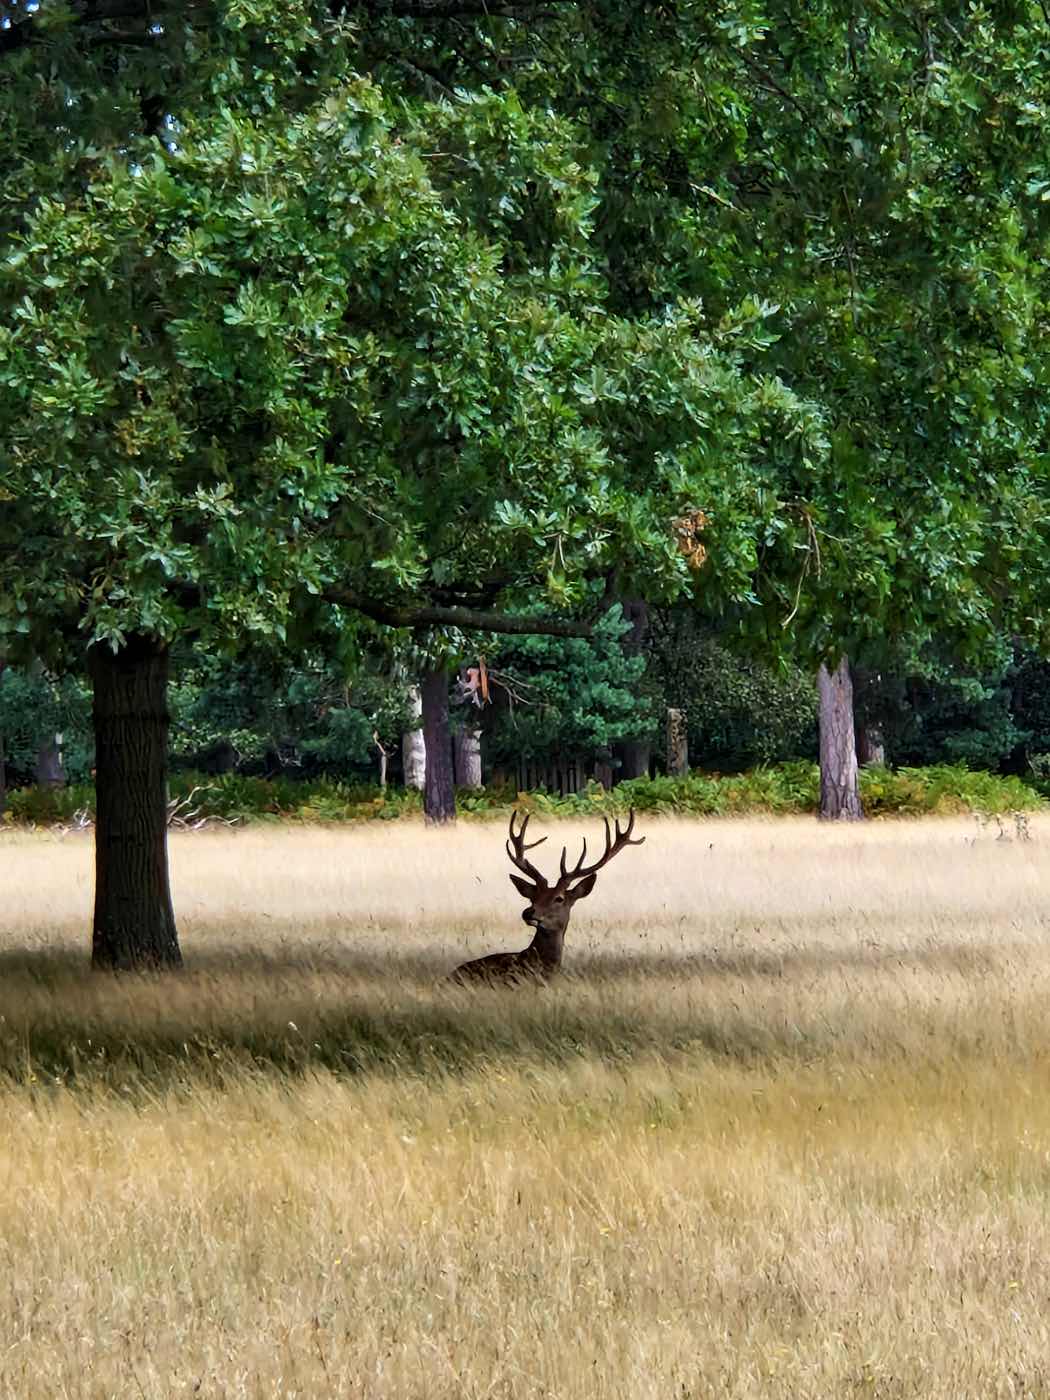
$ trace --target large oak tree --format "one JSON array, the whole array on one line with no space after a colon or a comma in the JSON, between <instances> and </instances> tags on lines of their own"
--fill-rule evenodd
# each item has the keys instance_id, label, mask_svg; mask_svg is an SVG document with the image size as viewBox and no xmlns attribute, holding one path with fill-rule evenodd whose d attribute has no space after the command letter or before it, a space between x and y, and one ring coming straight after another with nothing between
<instances>
[{"instance_id":1,"label":"large oak tree","mask_svg":"<svg viewBox=\"0 0 1050 1400\"><path fill-rule=\"evenodd\" d=\"M761 309L748 302L713 326L688 299L634 311L614 306L595 221L597 175L575 123L506 89L437 95L362 72L356 26L325 5L225 3L143 11L132 5L42 3L7 31L0 132L13 158L4 181L0 354L0 630L6 650L31 649L55 664L88 664L95 688L98 806L94 963L109 967L169 966L180 960L164 850L167 653L174 638L233 646L246 639L290 648L330 631L349 649L362 628L407 626L577 633L588 625L574 615L594 578L644 574L653 593L671 596L691 579L679 525L701 503L723 505L725 555L776 507L761 486L774 464L817 459L823 447L819 418L778 381L744 371L761 339ZM547 616L519 610L543 597Z\"/></svg>"}]
</instances>

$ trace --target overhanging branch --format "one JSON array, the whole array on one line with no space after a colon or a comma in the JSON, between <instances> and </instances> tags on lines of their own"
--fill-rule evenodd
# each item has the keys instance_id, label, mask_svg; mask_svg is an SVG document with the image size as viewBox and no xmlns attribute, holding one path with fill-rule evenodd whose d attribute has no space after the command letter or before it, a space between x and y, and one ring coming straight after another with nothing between
<instances>
[{"instance_id":1,"label":"overhanging branch","mask_svg":"<svg viewBox=\"0 0 1050 1400\"><path fill-rule=\"evenodd\" d=\"M485 19L500 18L529 22L554 18L557 12L550 6L560 4L564 6L570 0L525 0L517 4L486 3L486 0L346 0L341 5L341 10L365 9L375 18L404 18L430 22L450 21L473 18Z\"/></svg>"},{"instance_id":2,"label":"overhanging branch","mask_svg":"<svg viewBox=\"0 0 1050 1400\"><path fill-rule=\"evenodd\" d=\"M576 620L546 616L534 617L512 615L494 611L451 606L427 605L408 607L386 604L348 590L328 590L322 596L326 602L355 611L383 625L401 628L417 628L427 626L446 626L466 630L521 635L547 635L569 637L591 637L593 630L592 624Z\"/></svg>"},{"instance_id":3,"label":"overhanging branch","mask_svg":"<svg viewBox=\"0 0 1050 1400\"><path fill-rule=\"evenodd\" d=\"M490 3L486 0L329 0L330 11L335 16L363 9L374 19L401 18L434 23L474 18L483 19L500 18L529 23L552 18L556 12L551 6L565 5L569 0L521 0L517 3ZM198 10L210 6L212 0L184 0L181 5L168 0L70 0L69 11L77 26L104 26L112 22L139 22L148 31L154 23L178 20L187 9ZM28 10L16 0L0 0L0 56L13 52L29 44L55 37L47 25L39 23L40 8ZM118 32L99 27L94 42L121 42ZM40 0L46 8L49 0Z\"/></svg>"}]
</instances>

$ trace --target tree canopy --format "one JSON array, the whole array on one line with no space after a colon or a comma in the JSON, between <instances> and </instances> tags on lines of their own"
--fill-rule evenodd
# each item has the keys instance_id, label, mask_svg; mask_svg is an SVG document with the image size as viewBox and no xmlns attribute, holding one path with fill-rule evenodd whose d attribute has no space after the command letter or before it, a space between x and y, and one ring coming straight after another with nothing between
<instances>
[{"instance_id":1,"label":"tree canopy","mask_svg":"<svg viewBox=\"0 0 1050 1400\"><path fill-rule=\"evenodd\" d=\"M578 604L586 581L616 569L672 594L690 579L673 523L701 503L734 501L726 522L756 512L756 475L820 449L819 418L778 380L751 378L745 361L762 339L760 307L747 300L714 325L688 300L617 315L594 227L597 176L570 120L523 104L512 89L410 99L358 71L354 23L316 17L317 7L228 4L211 13L202 63L188 65L201 40L186 19L180 41L158 34L167 61L112 58L112 36L70 60L77 83L43 44L6 58L20 67L22 100L7 115L25 196L9 218L1 288L6 310L0 391L6 497L2 627L45 648L71 632L118 644L133 632L169 639L181 632L287 637L317 629L325 602L384 623L486 623L478 612L541 587L555 606ZM143 129L142 104L170 77L159 130Z\"/></svg>"},{"instance_id":2,"label":"tree canopy","mask_svg":"<svg viewBox=\"0 0 1050 1400\"><path fill-rule=\"evenodd\" d=\"M95 643L95 679L116 724L134 694L160 719L168 644L355 649L375 627L589 633L588 599L688 597L769 654L792 653L809 667L847 652L868 660L941 645L974 656L1016 631L1045 643L1047 512L1047 166L1050 29L1041 3L953 4L929 13L898 3L649 3L435 0L194 0L1 0L0 193L0 651L72 665ZM103 679L101 647L118 669Z\"/></svg>"}]
</instances>

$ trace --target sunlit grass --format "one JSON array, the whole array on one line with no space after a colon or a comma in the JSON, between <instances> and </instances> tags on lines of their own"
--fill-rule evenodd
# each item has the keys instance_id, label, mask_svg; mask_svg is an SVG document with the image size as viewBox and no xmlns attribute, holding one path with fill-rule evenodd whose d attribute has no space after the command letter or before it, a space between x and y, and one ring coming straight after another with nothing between
<instances>
[{"instance_id":1,"label":"sunlit grass","mask_svg":"<svg viewBox=\"0 0 1050 1400\"><path fill-rule=\"evenodd\" d=\"M562 984L515 992L451 987L442 977L461 958L527 941L495 827L429 834L418 828L207 833L174 839L172 857L188 971L175 979L93 978L86 972L91 846L82 837L0 836L3 943L0 947L0 1238L4 1252L0 1395L483 1397L1005 1396L1050 1394L1045 1296L1050 1240L1050 938L1050 822L1037 818L1027 843L961 821L825 829L808 822L647 823L648 843L617 858L573 918ZM550 863L572 828L551 825Z\"/></svg>"}]
</instances>

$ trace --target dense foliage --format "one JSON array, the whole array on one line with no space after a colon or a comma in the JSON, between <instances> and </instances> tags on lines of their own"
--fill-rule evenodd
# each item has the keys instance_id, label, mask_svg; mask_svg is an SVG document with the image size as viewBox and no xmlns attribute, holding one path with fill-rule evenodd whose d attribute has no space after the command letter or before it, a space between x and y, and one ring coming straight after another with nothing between
<instances>
[{"instance_id":1,"label":"dense foliage","mask_svg":"<svg viewBox=\"0 0 1050 1400\"><path fill-rule=\"evenodd\" d=\"M735 770L816 753L816 697L812 676L788 661L775 668L754 658L734 656L715 632L699 623L694 612L678 610L654 617L650 666L658 689L666 704L682 710L686 714L689 750L695 762L705 767Z\"/></svg>"},{"instance_id":2,"label":"dense foliage","mask_svg":"<svg viewBox=\"0 0 1050 1400\"><path fill-rule=\"evenodd\" d=\"M459 814L465 819L505 819L515 807L551 818L624 813L631 807L650 814L700 816L813 815L819 806L819 772L814 762L796 762L756 769L741 775L692 774L686 778L633 779L608 792L595 783L575 794L518 793L513 784L458 795ZM323 779L308 780L180 773L172 778L173 824L192 826L209 822L249 823L282 821L312 824L421 818L423 801L417 792ZM955 815L969 813L1008 817L1025 836L1023 813L1042 808L1050 785L948 765L921 768L867 769L861 775L862 798L871 816ZM95 793L88 783L59 789L37 788L17 789L8 794L7 821L20 824L84 826L92 821Z\"/></svg>"},{"instance_id":3,"label":"dense foliage","mask_svg":"<svg viewBox=\"0 0 1050 1400\"><path fill-rule=\"evenodd\" d=\"M495 703L488 713L483 713L485 746L489 764L516 771L521 762L548 764L559 759L581 761L589 768L596 760L610 760L614 746L622 740L657 737L660 711L658 694L646 682L646 656L625 654L621 641L623 625L616 608L596 626L591 639L561 639L542 637L501 638L491 649L488 665L498 678L491 684Z\"/></svg>"},{"instance_id":4,"label":"dense foliage","mask_svg":"<svg viewBox=\"0 0 1050 1400\"><path fill-rule=\"evenodd\" d=\"M322 601L379 621L442 620L441 606L487 602L527 582L562 604L580 601L583 580L612 569L643 572L654 591L679 590L690 576L671 523L701 500L738 498L750 521L757 505L747 472L768 473L772 458L808 462L821 441L817 419L778 381L751 378L746 365L764 338L759 307L747 301L712 324L695 302L670 302L627 316L615 313L595 231L596 177L576 125L503 89L435 100L384 87L361 69L355 27L302 0L280 8L229 2L202 27L164 23L147 77L133 55L108 64L64 47L28 45L7 62L17 81L5 106L10 198L0 292L0 423L4 436L5 537L0 555L0 630L52 657L65 635L117 643L135 633L291 640L329 621ZM164 129L144 131L135 85L164 81Z\"/></svg>"},{"instance_id":5,"label":"dense foliage","mask_svg":"<svg viewBox=\"0 0 1050 1400\"><path fill-rule=\"evenodd\" d=\"M25 669L7 667L0 674L0 742L9 777L31 782L40 748L61 733L64 771L72 781L83 781L89 776L92 760L92 743L90 725L90 701L85 686L72 677L57 678L40 671L34 674Z\"/></svg>"},{"instance_id":6,"label":"dense foliage","mask_svg":"<svg viewBox=\"0 0 1050 1400\"><path fill-rule=\"evenodd\" d=\"M873 719L901 753L1011 763L1047 729L1009 717L994 672L1018 637L1041 654L1050 636L1044 566L1050 539L1048 296L1050 27L1038 0L939 6L774 3L516 0L496 7L446 0L194 0L0 0L0 661L93 677L100 825L96 952L138 966L139 927L153 926L159 963L178 958L162 848L168 658L195 655L176 701L182 739L263 765L289 751L314 772L359 768L401 704L382 680L345 683L378 656L380 676L408 653L451 668L493 630L584 638L561 651L530 642L507 652L510 672L528 669L539 703L498 717L489 745L600 756L631 733L644 738L669 697L688 709L694 746L732 764L806 751L810 718L801 675L842 656L899 687ZM631 693L637 661L590 634L596 617L617 599L691 608L716 632Z\"/></svg>"}]
</instances>

